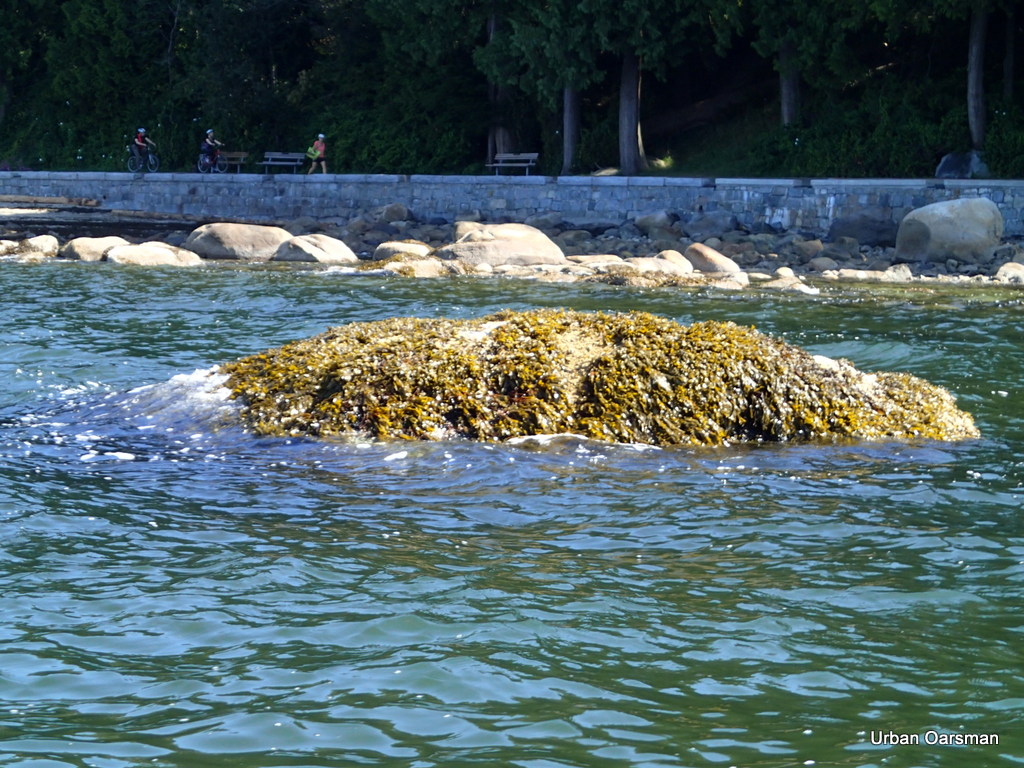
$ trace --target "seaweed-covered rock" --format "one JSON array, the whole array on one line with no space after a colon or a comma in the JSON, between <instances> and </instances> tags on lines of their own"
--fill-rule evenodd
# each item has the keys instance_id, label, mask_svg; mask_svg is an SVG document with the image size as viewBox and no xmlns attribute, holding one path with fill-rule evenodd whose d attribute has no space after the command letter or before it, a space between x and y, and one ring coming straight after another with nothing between
<instances>
[{"instance_id":1,"label":"seaweed-covered rock","mask_svg":"<svg viewBox=\"0 0 1024 768\"><path fill-rule=\"evenodd\" d=\"M475 320L397 319L349 325L223 366L232 394L242 402L246 423L261 434L331 436L361 433L383 438L501 440L525 435L571 433L607 440L655 444L721 444L740 441L931 438L950 441L978 435L970 415L957 409L949 392L913 376L897 373L862 374L847 362L818 357L749 328L725 322L699 322L688 327L647 313L591 314L557 310L519 312L503 312Z\"/></svg>"}]
</instances>

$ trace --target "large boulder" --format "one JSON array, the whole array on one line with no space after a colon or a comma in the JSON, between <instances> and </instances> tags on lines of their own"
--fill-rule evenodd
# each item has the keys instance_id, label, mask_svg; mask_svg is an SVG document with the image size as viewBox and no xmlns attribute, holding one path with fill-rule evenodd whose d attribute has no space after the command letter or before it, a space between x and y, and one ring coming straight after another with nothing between
<instances>
[{"instance_id":1,"label":"large boulder","mask_svg":"<svg viewBox=\"0 0 1024 768\"><path fill-rule=\"evenodd\" d=\"M1024 264L1013 262L1007 262L998 269L994 277L995 280L1002 283L1010 283L1017 284L1024 283Z\"/></svg>"},{"instance_id":2,"label":"large boulder","mask_svg":"<svg viewBox=\"0 0 1024 768\"><path fill-rule=\"evenodd\" d=\"M109 250L117 246L129 245L128 241L118 236L107 236L103 237L77 237L70 240L61 247L59 254L60 258L90 262L102 261Z\"/></svg>"},{"instance_id":3,"label":"large boulder","mask_svg":"<svg viewBox=\"0 0 1024 768\"><path fill-rule=\"evenodd\" d=\"M202 259L194 252L181 248L174 247L161 242L148 242L136 245L117 245L106 251L104 260L110 262L122 265L147 266L174 266L178 267L202 265Z\"/></svg>"},{"instance_id":4,"label":"large boulder","mask_svg":"<svg viewBox=\"0 0 1024 768\"><path fill-rule=\"evenodd\" d=\"M237 223L217 222L203 225L191 232L182 246L207 259L217 259L251 261L268 261L275 255L279 246L284 242L292 238L292 234L280 227Z\"/></svg>"},{"instance_id":5,"label":"large boulder","mask_svg":"<svg viewBox=\"0 0 1024 768\"><path fill-rule=\"evenodd\" d=\"M17 247L16 252L20 259L37 260L54 258L58 255L60 246L59 241L52 235L40 235L22 240Z\"/></svg>"},{"instance_id":6,"label":"large boulder","mask_svg":"<svg viewBox=\"0 0 1024 768\"><path fill-rule=\"evenodd\" d=\"M442 260L457 260L474 267L483 264L492 266L506 265L529 266L541 264L566 264L567 260L561 249L544 233L534 227L517 223L491 224L464 221L456 223L455 234L456 242L438 249L435 255Z\"/></svg>"},{"instance_id":7,"label":"large boulder","mask_svg":"<svg viewBox=\"0 0 1024 768\"><path fill-rule=\"evenodd\" d=\"M344 241L322 234L309 234L294 237L281 243L270 261L279 262L300 262L334 264L351 264L356 263L360 260Z\"/></svg>"},{"instance_id":8,"label":"large boulder","mask_svg":"<svg viewBox=\"0 0 1024 768\"><path fill-rule=\"evenodd\" d=\"M703 322L688 326L645 313L613 315L554 310L504 312L473 320L403 318L348 325L222 366L231 395L242 403L242 419L258 434L327 436L368 434L381 438L502 440L527 435L572 433L603 440L655 444L723 444L737 441L869 439L964 439L979 435L970 415L958 409L950 392L905 373L860 373L848 362L819 357L748 328L725 322Z\"/></svg>"},{"instance_id":9,"label":"large boulder","mask_svg":"<svg viewBox=\"0 0 1024 768\"><path fill-rule=\"evenodd\" d=\"M733 260L715 249L701 243L695 243L688 246L684 254L686 260L690 262L696 271L711 273L733 273L742 271L739 265Z\"/></svg>"},{"instance_id":10,"label":"large boulder","mask_svg":"<svg viewBox=\"0 0 1024 768\"><path fill-rule=\"evenodd\" d=\"M993 252L1000 244L1004 228L1003 218L996 204L986 198L961 198L930 204L912 211L905 216L899 226L896 241L896 257L902 261L927 261L944 262L949 258L978 263L985 263L991 260Z\"/></svg>"}]
</instances>

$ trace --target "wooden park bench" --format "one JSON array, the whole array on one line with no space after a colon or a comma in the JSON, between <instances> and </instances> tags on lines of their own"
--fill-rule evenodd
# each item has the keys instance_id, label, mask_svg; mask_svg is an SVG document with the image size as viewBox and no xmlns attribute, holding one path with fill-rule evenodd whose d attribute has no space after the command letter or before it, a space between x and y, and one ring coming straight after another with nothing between
<instances>
[{"instance_id":1,"label":"wooden park bench","mask_svg":"<svg viewBox=\"0 0 1024 768\"><path fill-rule=\"evenodd\" d=\"M229 169L231 166L235 166L236 172L240 172L241 166L248 161L249 153L240 151L222 151L220 154L220 158L225 162Z\"/></svg>"},{"instance_id":2,"label":"wooden park bench","mask_svg":"<svg viewBox=\"0 0 1024 768\"><path fill-rule=\"evenodd\" d=\"M293 172L304 165L308 159L304 153L300 152L296 153L278 152L265 152L263 160L256 164L264 166L268 173L271 167L278 166L292 168Z\"/></svg>"},{"instance_id":3,"label":"wooden park bench","mask_svg":"<svg viewBox=\"0 0 1024 768\"><path fill-rule=\"evenodd\" d=\"M495 169L495 174L498 175L501 168L508 168L521 167L525 168L526 175L529 175L529 169L535 165L538 159L539 153L499 153L494 155L494 161L485 165Z\"/></svg>"}]
</instances>

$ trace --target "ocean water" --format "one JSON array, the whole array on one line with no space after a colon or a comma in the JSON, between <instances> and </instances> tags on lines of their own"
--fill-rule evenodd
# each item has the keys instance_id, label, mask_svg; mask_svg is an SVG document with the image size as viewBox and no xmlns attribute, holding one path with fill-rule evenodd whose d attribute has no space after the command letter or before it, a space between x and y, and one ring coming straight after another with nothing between
<instances>
[{"instance_id":1,"label":"ocean water","mask_svg":"<svg viewBox=\"0 0 1024 768\"><path fill-rule=\"evenodd\" d=\"M1014 766L1024 764L1024 293L827 287L819 297L535 284L500 280L414 281L307 270L214 266L179 271L80 264L24 265L0 262L0 763L31 768L354 766L436 767ZM238 427L231 405L202 387L211 366L343 323L406 315L467 317L537 305L611 311L646 310L679 320L734 320L868 370L906 370L952 389L979 423L982 439L961 443L871 443L655 449L564 439L516 444L327 442L256 438ZM917 738L918 745L877 744L887 733ZM948 735L999 744L929 744Z\"/></svg>"}]
</instances>

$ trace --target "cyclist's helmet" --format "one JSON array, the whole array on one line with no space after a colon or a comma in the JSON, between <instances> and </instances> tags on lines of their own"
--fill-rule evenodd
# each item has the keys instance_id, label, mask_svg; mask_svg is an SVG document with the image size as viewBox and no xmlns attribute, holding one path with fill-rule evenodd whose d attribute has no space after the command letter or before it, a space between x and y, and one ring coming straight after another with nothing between
<instances>
[{"instance_id":1,"label":"cyclist's helmet","mask_svg":"<svg viewBox=\"0 0 1024 768\"><path fill-rule=\"evenodd\" d=\"M208 129L206 132L207 135L210 135L214 133L214 130L212 129Z\"/></svg>"},{"instance_id":2,"label":"cyclist's helmet","mask_svg":"<svg viewBox=\"0 0 1024 768\"><path fill-rule=\"evenodd\" d=\"M146 133L146 129L144 128L140 128L136 131L140 134L144 134Z\"/></svg>"}]
</instances>

